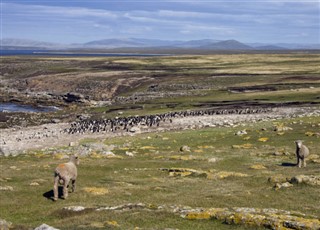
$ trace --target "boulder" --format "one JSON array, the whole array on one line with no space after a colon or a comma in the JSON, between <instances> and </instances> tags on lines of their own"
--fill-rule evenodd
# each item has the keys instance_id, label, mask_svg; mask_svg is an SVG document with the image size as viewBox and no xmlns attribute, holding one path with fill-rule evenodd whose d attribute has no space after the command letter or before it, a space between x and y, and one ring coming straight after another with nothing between
<instances>
[{"instance_id":1,"label":"boulder","mask_svg":"<svg viewBox=\"0 0 320 230\"><path fill-rule=\"evenodd\" d=\"M58 229L53 227L46 224L43 224L38 227L33 230L60 230Z\"/></svg>"},{"instance_id":2,"label":"boulder","mask_svg":"<svg viewBox=\"0 0 320 230\"><path fill-rule=\"evenodd\" d=\"M85 96L79 93L74 92L70 92L64 95L63 96L63 100L68 103L83 103L87 102L87 98L85 98Z\"/></svg>"},{"instance_id":3,"label":"boulder","mask_svg":"<svg viewBox=\"0 0 320 230\"><path fill-rule=\"evenodd\" d=\"M12 223L7 221L3 219L0 219L0 229L3 230L1 229L6 230L7 230L11 228L12 224Z\"/></svg>"},{"instance_id":4,"label":"boulder","mask_svg":"<svg viewBox=\"0 0 320 230\"><path fill-rule=\"evenodd\" d=\"M180 147L180 151L183 152L190 152L191 150L189 146L185 145L184 145Z\"/></svg>"},{"instance_id":5,"label":"boulder","mask_svg":"<svg viewBox=\"0 0 320 230\"><path fill-rule=\"evenodd\" d=\"M129 132L134 133L141 133L141 129L137 127L132 127L129 131Z\"/></svg>"}]
</instances>

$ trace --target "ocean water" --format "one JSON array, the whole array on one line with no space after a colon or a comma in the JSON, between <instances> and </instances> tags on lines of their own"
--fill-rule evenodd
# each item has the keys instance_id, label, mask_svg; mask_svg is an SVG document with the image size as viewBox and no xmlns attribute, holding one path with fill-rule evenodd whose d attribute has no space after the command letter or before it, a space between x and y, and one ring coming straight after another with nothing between
<instances>
[{"instance_id":1,"label":"ocean water","mask_svg":"<svg viewBox=\"0 0 320 230\"><path fill-rule=\"evenodd\" d=\"M169 56L169 54L154 54L134 53L95 53L87 52L89 53L83 52L84 53L79 52L65 51L58 51L38 50L0 50L0 55L3 56L25 55L42 56L82 56L103 57L118 57L116 56L123 57L130 57L130 56L135 57L139 57L158 56Z\"/></svg>"}]
</instances>

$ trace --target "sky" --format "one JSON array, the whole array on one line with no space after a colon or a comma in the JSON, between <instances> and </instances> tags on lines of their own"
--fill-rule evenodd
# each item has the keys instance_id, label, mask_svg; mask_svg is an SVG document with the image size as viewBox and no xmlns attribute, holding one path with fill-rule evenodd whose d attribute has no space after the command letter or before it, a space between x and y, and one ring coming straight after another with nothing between
<instances>
[{"instance_id":1,"label":"sky","mask_svg":"<svg viewBox=\"0 0 320 230\"><path fill-rule=\"evenodd\" d=\"M257 42L274 44L281 43L290 43L311 44L320 43L320 0L260 0L187 0L183 1L171 0L33 0L1 0L1 38L9 38L26 39L66 44L81 43L97 40L113 38L137 38L171 40L188 40L209 39L224 40L233 39L247 43Z\"/></svg>"}]
</instances>

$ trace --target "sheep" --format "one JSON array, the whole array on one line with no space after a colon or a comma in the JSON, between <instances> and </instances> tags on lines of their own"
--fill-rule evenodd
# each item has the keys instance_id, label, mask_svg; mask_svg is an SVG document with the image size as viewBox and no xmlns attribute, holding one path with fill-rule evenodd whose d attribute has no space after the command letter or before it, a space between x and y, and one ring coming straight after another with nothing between
<instances>
[{"instance_id":1,"label":"sheep","mask_svg":"<svg viewBox=\"0 0 320 230\"><path fill-rule=\"evenodd\" d=\"M309 155L309 149L304 145L303 145L301 140L297 140L295 141L296 147L297 164L297 165L300 169L302 167L302 163L303 163L303 167L306 167L306 159Z\"/></svg>"},{"instance_id":2,"label":"sheep","mask_svg":"<svg viewBox=\"0 0 320 230\"><path fill-rule=\"evenodd\" d=\"M71 155L68 163L65 163L59 164L55 170L54 175L54 200L55 202L58 198L58 186L59 182L63 187L63 197L65 200L68 196L68 186L71 179L72 185L72 192L74 192L76 187L75 182L76 182L77 174L77 167L75 166L79 165L79 160L77 155Z\"/></svg>"}]
</instances>

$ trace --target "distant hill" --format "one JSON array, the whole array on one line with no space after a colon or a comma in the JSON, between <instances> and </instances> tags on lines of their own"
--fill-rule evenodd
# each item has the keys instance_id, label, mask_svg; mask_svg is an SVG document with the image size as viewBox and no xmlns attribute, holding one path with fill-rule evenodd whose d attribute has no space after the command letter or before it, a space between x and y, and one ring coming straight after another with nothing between
<instances>
[{"instance_id":1,"label":"distant hill","mask_svg":"<svg viewBox=\"0 0 320 230\"><path fill-rule=\"evenodd\" d=\"M142 42L137 41L130 39L102 39L104 40L99 40L88 42L83 44L83 47L87 47L102 48L108 48L127 47L143 47L146 45Z\"/></svg>"},{"instance_id":2,"label":"distant hill","mask_svg":"<svg viewBox=\"0 0 320 230\"><path fill-rule=\"evenodd\" d=\"M140 49L138 48L171 49L176 49L174 50L185 49L210 50L227 50L225 51L238 50L240 51L245 50L286 50L297 49L320 50L320 44L291 44L281 43L277 44L257 43L250 43L248 44L242 43L236 40L222 40L206 39L185 41L173 40L147 39L139 38L115 39L106 39L91 41L80 44L62 44L22 39L15 39L7 38L0 40L2 49L17 49L15 50L24 49L50 49L54 50L61 49L59 50L74 49L108 49L131 48Z\"/></svg>"},{"instance_id":3,"label":"distant hill","mask_svg":"<svg viewBox=\"0 0 320 230\"><path fill-rule=\"evenodd\" d=\"M261 50L286 50L288 49L283 47L272 45L264 45L266 46L262 46L254 47L254 49Z\"/></svg>"},{"instance_id":4,"label":"distant hill","mask_svg":"<svg viewBox=\"0 0 320 230\"><path fill-rule=\"evenodd\" d=\"M222 41L209 44L208 45L202 46L199 48L205 49L222 50L252 50L253 48L253 47L246 45L238 41L234 40L225 40L227 41Z\"/></svg>"},{"instance_id":5,"label":"distant hill","mask_svg":"<svg viewBox=\"0 0 320 230\"><path fill-rule=\"evenodd\" d=\"M7 39L2 39L0 40L1 44L1 49L4 47L11 47L11 49L18 48L35 49L48 49L46 48L56 49L65 48L66 46L66 45L55 43L53 43L38 41L26 39L19 39L5 38Z\"/></svg>"}]
</instances>

